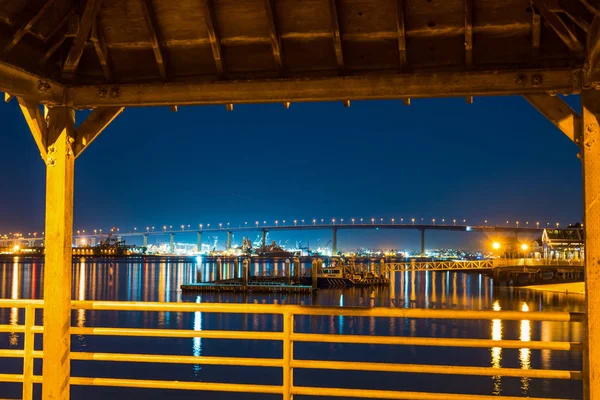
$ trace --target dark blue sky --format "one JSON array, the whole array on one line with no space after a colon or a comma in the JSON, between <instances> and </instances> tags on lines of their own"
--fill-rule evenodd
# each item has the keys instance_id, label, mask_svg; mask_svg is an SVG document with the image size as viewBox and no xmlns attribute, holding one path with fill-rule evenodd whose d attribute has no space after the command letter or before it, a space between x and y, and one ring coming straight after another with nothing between
<instances>
[{"instance_id":1,"label":"dark blue sky","mask_svg":"<svg viewBox=\"0 0 600 400\"><path fill-rule=\"evenodd\" d=\"M125 230L135 227L228 222L237 224L245 221L326 218L384 218L467 219L468 223L479 224L486 219L499 225L511 220L567 223L582 219L580 161L576 158L577 148L521 97L477 98L471 106L462 99L414 100L408 108L399 101L354 101L349 109L338 103L293 104L287 111L280 105L237 105L232 113L222 106L180 107L178 114L168 108L126 109L76 162L75 229L120 227ZM16 103L0 104L3 140L0 149L1 184L0 207L0 231L43 231L44 166ZM354 244L361 241L360 235L350 234L345 240ZM579 99L571 95L569 102L576 107ZM440 236L432 245L446 244ZM377 238L364 244L377 244Z\"/></svg>"}]
</instances>

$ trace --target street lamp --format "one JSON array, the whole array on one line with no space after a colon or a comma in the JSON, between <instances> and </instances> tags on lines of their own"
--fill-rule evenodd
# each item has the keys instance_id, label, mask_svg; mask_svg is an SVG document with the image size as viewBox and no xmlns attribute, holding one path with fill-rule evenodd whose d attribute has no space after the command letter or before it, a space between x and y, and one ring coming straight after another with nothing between
<instances>
[{"instance_id":1,"label":"street lamp","mask_svg":"<svg viewBox=\"0 0 600 400\"><path fill-rule=\"evenodd\" d=\"M374 224L375 219L373 218L371 218L372 225L373 224Z\"/></svg>"},{"instance_id":2,"label":"street lamp","mask_svg":"<svg viewBox=\"0 0 600 400\"><path fill-rule=\"evenodd\" d=\"M456 219L453 219L453 225L456 226Z\"/></svg>"},{"instance_id":3,"label":"street lamp","mask_svg":"<svg viewBox=\"0 0 600 400\"><path fill-rule=\"evenodd\" d=\"M335 225L335 218L333 218L332 221L332 225Z\"/></svg>"},{"instance_id":4,"label":"street lamp","mask_svg":"<svg viewBox=\"0 0 600 400\"><path fill-rule=\"evenodd\" d=\"M292 221L294 222L294 226L297 226L297 220Z\"/></svg>"},{"instance_id":5,"label":"street lamp","mask_svg":"<svg viewBox=\"0 0 600 400\"><path fill-rule=\"evenodd\" d=\"M222 229L222 223L219 223L219 228Z\"/></svg>"},{"instance_id":6,"label":"street lamp","mask_svg":"<svg viewBox=\"0 0 600 400\"><path fill-rule=\"evenodd\" d=\"M518 229L519 225L519 221L516 221L516 226Z\"/></svg>"},{"instance_id":7,"label":"street lamp","mask_svg":"<svg viewBox=\"0 0 600 400\"><path fill-rule=\"evenodd\" d=\"M203 224L199 224L199 227L202 231L203 227Z\"/></svg>"},{"instance_id":8,"label":"street lamp","mask_svg":"<svg viewBox=\"0 0 600 400\"><path fill-rule=\"evenodd\" d=\"M540 229L539 228L539 224L541 223L537 222L536 223L536 228Z\"/></svg>"},{"instance_id":9,"label":"street lamp","mask_svg":"<svg viewBox=\"0 0 600 400\"><path fill-rule=\"evenodd\" d=\"M278 220L276 220L275 223L276 226L278 226Z\"/></svg>"},{"instance_id":10,"label":"street lamp","mask_svg":"<svg viewBox=\"0 0 600 400\"><path fill-rule=\"evenodd\" d=\"M285 222L287 221L283 220L282 223L282 225L285 225Z\"/></svg>"},{"instance_id":11,"label":"street lamp","mask_svg":"<svg viewBox=\"0 0 600 400\"><path fill-rule=\"evenodd\" d=\"M557 221L556 224L557 230L559 228L559 224Z\"/></svg>"},{"instance_id":12,"label":"street lamp","mask_svg":"<svg viewBox=\"0 0 600 400\"><path fill-rule=\"evenodd\" d=\"M521 250L525 252L526 251L527 251L529 247L526 243L522 243L524 244L521 244Z\"/></svg>"},{"instance_id":13,"label":"street lamp","mask_svg":"<svg viewBox=\"0 0 600 400\"><path fill-rule=\"evenodd\" d=\"M353 218L352 217L351 221L354 226L355 223L355 219Z\"/></svg>"},{"instance_id":14,"label":"street lamp","mask_svg":"<svg viewBox=\"0 0 600 400\"><path fill-rule=\"evenodd\" d=\"M360 223L363 224L363 218L360 218Z\"/></svg>"},{"instance_id":15,"label":"street lamp","mask_svg":"<svg viewBox=\"0 0 600 400\"><path fill-rule=\"evenodd\" d=\"M313 225L316 225L316 219L313 219Z\"/></svg>"},{"instance_id":16,"label":"street lamp","mask_svg":"<svg viewBox=\"0 0 600 400\"><path fill-rule=\"evenodd\" d=\"M412 221L412 225L416 224L415 223L415 218L412 218L411 221Z\"/></svg>"},{"instance_id":17,"label":"street lamp","mask_svg":"<svg viewBox=\"0 0 600 400\"><path fill-rule=\"evenodd\" d=\"M435 225L435 218L432 219L432 224Z\"/></svg>"},{"instance_id":18,"label":"street lamp","mask_svg":"<svg viewBox=\"0 0 600 400\"><path fill-rule=\"evenodd\" d=\"M492 248L495 250L499 250L501 248L501 244L498 242L496 241L492 243Z\"/></svg>"},{"instance_id":19,"label":"street lamp","mask_svg":"<svg viewBox=\"0 0 600 400\"><path fill-rule=\"evenodd\" d=\"M395 222L395 219L393 218L391 220L393 226Z\"/></svg>"},{"instance_id":20,"label":"street lamp","mask_svg":"<svg viewBox=\"0 0 600 400\"><path fill-rule=\"evenodd\" d=\"M303 218L301 221L302 226L303 225L304 225L305 220Z\"/></svg>"},{"instance_id":21,"label":"street lamp","mask_svg":"<svg viewBox=\"0 0 600 400\"><path fill-rule=\"evenodd\" d=\"M256 221L256 227L260 226L259 225L259 221Z\"/></svg>"}]
</instances>

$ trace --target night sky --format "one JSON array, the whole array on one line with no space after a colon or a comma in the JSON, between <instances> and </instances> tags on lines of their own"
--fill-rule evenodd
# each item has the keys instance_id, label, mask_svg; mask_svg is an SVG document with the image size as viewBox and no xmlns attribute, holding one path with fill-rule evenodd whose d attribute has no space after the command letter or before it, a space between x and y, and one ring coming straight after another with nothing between
<instances>
[{"instance_id":1,"label":"night sky","mask_svg":"<svg viewBox=\"0 0 600 400\"><path fill-rule=\"evenodd\" d=\"M381 218L438 220L466 219L468 224L506 224L506 220L565 226L582 218L581 169L576 146L521 97L476 98L472 106L463 99L414 100L408 108L399 101L354 101L349 109L339 103L292 104L288 111L281 105L236 105L232 113L223 106L180 107L177 114L167 108L126 109L76 161L75 230L117 227L124 231L154 226L208 223L215 227L220 222L236 225L246 222L322 218ZM8 104L0 104L3 142L0 151L1 182L0 209L0 233L43 231L45 168L15 100ZM417 247L419 233L366 233L341 232L339 247L366 246ZM473 246L475 234L430 234L429 246ZM571 96L565 99L577 110L579 97ZM305 238L317 241L316 233Z\"/></svg>"}]
</instances>

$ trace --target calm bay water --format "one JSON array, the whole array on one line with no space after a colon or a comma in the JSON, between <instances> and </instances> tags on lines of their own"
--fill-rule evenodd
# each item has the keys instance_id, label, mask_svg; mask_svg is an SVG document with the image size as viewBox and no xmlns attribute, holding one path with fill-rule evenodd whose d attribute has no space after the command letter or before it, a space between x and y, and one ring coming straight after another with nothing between
<instances>
[{"instance_id":1,"label":"calm bay water","mask_svg":"<svg viewBox=\"0 0 600 400\"><path fill-rule=\"evenodd\" d=\"M584 296L522 290L494 289L492 280L485 275L456 272L408 272L396 274L394 288L376 289L373 296L369 288L329 289L320 291L317 296L300 294L190 294L181 292L180 285L189 282L214 279L216 265L199 260L187 262L138 262L82 259L73 264L73 299L138 301L312 304L336 306L367 306L470 309L478 310L583 311ZM516 368L581 370L581 353L527 349L528 340L582 341L582 324L526 321L471 321L420 319L298 316L295 323L295 331L344 334L503 339L523 340L523 349L469 349L402 346L322 344L298 343L294 349L295 357L305 359L451 365L466 365ZM582 398L581 382L523 378L473 377L442 375L296 370L293 381L298 385L502 395L575 398ZM159 312L119 312L74 310L72 317L73 326L216 330L272 331L282 330L281 316ZM72 351L247 357L282 357L282 344L278 342L201 339L166 339L74 336L72 340ZM171 365L72 361L72 376L83 376L267 384L280 384L282 377L281 368L261 368L196 365ZM16 260L0 261L0 298L42 298L43 278L43 260ZM87 387L72 386L72 399L138 398L153 399L197 399L200 394L203 399L277 399L281 396ZM282 260L254 264L252 274L283 273L286 264ZM0 348L23 349L22 334L0 334ZM0 324L23 324L23 312L0 310ZM22 373L22 360L0 359L0 373ZM0 384L0 398L16 398L20 396L20 384ZM233 265L224 263L220 275L225 278L233 274ZM36 361L35 374L41 373L41 361ZM36 349L41 349L41 336L36 341ZM36 386L36 397L41 394Z\"/></svg>"}]
</instances>

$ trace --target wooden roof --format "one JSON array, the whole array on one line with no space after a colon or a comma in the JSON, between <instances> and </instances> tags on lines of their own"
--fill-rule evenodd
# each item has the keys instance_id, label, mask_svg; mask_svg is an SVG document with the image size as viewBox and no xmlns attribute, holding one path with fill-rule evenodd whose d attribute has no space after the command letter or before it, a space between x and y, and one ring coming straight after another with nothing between
<instances>
[{"instance_id":1,"label":"wooden roof","mask_svg":"<svg viewBox=\"0 0 600 400\"><path fill-rule=\"evenodd\" d=\"M77 106L93 106L96 98L100 104L136 105L133 97L126 97L126 84L148 89L148 84L186 84L227 83L217 88L194 87L195 92L214 92L214 101L199 98L187 102L172 94L163 101L156 98L148 104L177 104L215 102L251 102L252 92L261 91L257 85L245 89L249 93L218 97L220 93L251 83L262 80L320 82L310 93L290 100L310 100L330 86L336 91L328 98L371 98L372 84L386 98L448 95L437 88L464 79L462 90L455 90L455 94L498 94L536 91L573 93L581 88L581 72L586 56L586 41L597 9L591 0L196 0L0 0L0 73L0 90L22 91L1 78L14 77L22 70L29 72L28 79L42 78L40 102L64 102L66 88L87 87L88 92L74 91L67 96ZM486 86L499 71L502 87ZM283 100L293 87L285 87L285 93L275 93L273 101ZM413 92L403 93L399 88L414 84L421 85ZM426 88L432 76L437 79L428 94ZM359 85L354 92L347 92L348 85Z\"/></svg>"}]
</instances>

